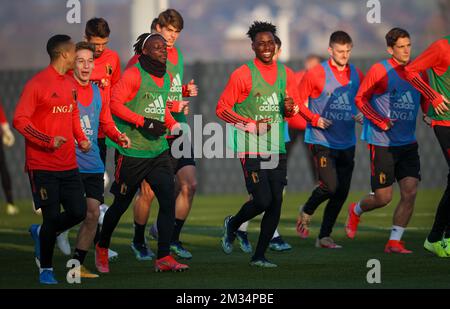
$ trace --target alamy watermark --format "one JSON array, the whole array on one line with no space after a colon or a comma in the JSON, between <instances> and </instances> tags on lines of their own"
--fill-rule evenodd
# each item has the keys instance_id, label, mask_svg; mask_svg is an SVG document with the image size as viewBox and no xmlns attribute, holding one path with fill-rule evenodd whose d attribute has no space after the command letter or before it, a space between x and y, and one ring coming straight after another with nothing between
<instances>
[{"instance_id":1,"label":"alamy watermark","mask_svg":"<svg viewBox=\"0 0 450 309\"><path fill-rule=\"evenodd\" d=\"M81 4L79 0L67 0L66 4L66 8L70 9L67 11L66 18L67 23L72 24L78 23L77 24L81 23Z\"/></svg>"}]
</instances>

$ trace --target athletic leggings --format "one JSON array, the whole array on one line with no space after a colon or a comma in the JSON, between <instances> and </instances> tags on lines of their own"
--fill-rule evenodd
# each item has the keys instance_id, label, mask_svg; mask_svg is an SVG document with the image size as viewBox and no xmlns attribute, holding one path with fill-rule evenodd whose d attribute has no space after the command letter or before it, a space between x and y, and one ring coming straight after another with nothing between
<instances>
[{"instance_id":1,"label":"athletic leggings","mask_svg":"<svg viewBox=\"0 0 450 309\"><path fill-rule=\"evenodd\" d=\"M344 203L347 198L349 192L354 165L355 147L341 150L333 149L320 145L311 145L310 148L315 160L316 169L319 176L319 185L313 191L311 195L305 204L303 210L306 214L313 215L318 206L325 201L328 200L323 216L322 224L320 229L319 238L328 237L331 235L333 227Z\"/></svg>"},{"instance_id":2,"label":"athletic leggings","mask_svg":"<svg viewBox=\"0 0 450 309\"><path fill-rule=\"evenodd\" d=\"M30 171L29 176L34 200L36 208L42 209L42 216L43 220L40 231L40 258L41 268L51 268L54 247L57 235L69 229L83 221L86 215L87 208L80 176L78 169L60 172L44 171ZM61 204L64 210L61 213Z\"/></svg>"},{"instance_id":3,"label":"athletic leggings","mask_svg":"<svg viewBox=\"0 0 450 309\"><path fill-rule=\"evenodd\" d=\"M154 192L159 204L159 210L157 220L158 231L159 235L158 240L158 259L166 256L170 254L170 239L173 232L175 217L174 176L170 163L168 153L166 152L159 157L155 158L136 158L124 156L120 156L116 165L116 179L112 185L110 192L114 195L114 201L105 214L98 244L100 248L109 248L112 234L122 216L128 208L142 181L145 180L149 183Z\"/></svg>"},{"instance_id":4,"label":"athletic leggings","mask_svg":"<svg viewBox=\"0 0 450 309\"><path fill-rule=\"evenodd\" d=\"M284 187L287 183L286 176L286 157L282 156L277 168L273 169L260 169L261 158L251 158L241 159L241 162L248 192L252 195L253 199L245 203L234 217L230 221L229 226L231 232L235 232L241 224L255 217L264 212L261 224L259 239L252 260L265 258L265 252L279 222L283 197L283 191Z\"/></svg>"},{"instance_id":5,"label":"athletic leggings","mask_svg":"<svg viewBox=\"0 0 450 309\"><path fill-rule=\"evenodd\" d=\"M434 129L435 134L438 140L449 168L449 172L447 178L447 185L439 204L436 213L434 222L431 230L428 236L428 240L431 242L435 242L441 240L444 235L446 238L450 238L450 127L442 126L435 126Z\"/></svg>"},{"instance_id":6,"label":"athletic leggings","mask_svg":"<svg viewBox=\"0 0 450 309\"><path fill-rule=\"evenodd\" d=\"M14 203L13 199L11 178L7 167L3 146L1 139L0 139L0 168L1 178L3 190L7 201L7 203L13 204ZM1 134L0 133L0 137L1 138Z\"/></svg>"}]
</instances>

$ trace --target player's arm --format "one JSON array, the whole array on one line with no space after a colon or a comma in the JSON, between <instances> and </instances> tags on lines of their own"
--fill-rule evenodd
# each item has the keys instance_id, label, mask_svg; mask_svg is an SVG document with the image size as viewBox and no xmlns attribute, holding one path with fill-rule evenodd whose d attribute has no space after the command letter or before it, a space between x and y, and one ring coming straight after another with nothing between
<instances>
[{"instance_id":1,"label":"player's arm","mask_svg":"<svg viewBox=\"0 0 450 309\"><path fill-rule=\"evenodd\" d=\"M437 41L432 44L420 55L413 61L405 67L406 77L409 82L424 96L430 101L434 108L443 103L443 98L440 94L430 87L420 74L420 72L426 71L428 69L438 66L441 62L444 55L444 51L449 49L447 41L441 39Z\"/></svg>"},{"instance_id":2,"label":"player's arm","mask_svg":"<svg viewBox=\"0 0 450 309\"><path fill-rule=\"evenodd\" d=\"M15 142L15 138L12 132L11 131L6 115L4 111L3 105L0 101L0 123L2 136L2 140L3 144L9 147L13 146Z\"/></svg>"},{"instance_id":3,"label":"player's arm","mask_svg":"<svg viewBox=\"0 0 450 309\"><path fill-rule=\"evenodd\" d=\"M105 98L104 97L102 93L102 103L99 120L100 121L100 125L103 129L106 136L116 143L119 144L120 140L121 132L118 130L112 117L108 101L103 99Z\"/></svg>"},{"instance_id":4,"label":"player's arm","mask_svg":"<svg viewBox=\"0 0 450 309\"><path fill-rule=\"evenodd\" d=\"M121 75L121 69L120 60L117 54L115 58L116 64L115 69L112 74L111 79L111 84L112 88L120 79Z\"/></svg>"},{"instance_id":5,"label":"player's arm","mask_svg":"<svg viewBox=\"0 0 450 309\"><path fill-rule=\"evenodd\" d=\"M369 71L361 83L357 94L355 98L355 102L357 107L363 114L366 118L377 126L382 130L387 130L392 126L391 120L383 117L376 112L371 105L370 101L373 95L377 93L382 93L386 90L387 86L387 79L385 70L381 64L375 64Z\"/></svg>"},{"instance_id":6,"label":"player's arm","mask_svg":"<svg viewBox=\"0 0 450 309\"><path fill-rule=\"evenodd\" d=\"M244 79L244 74L250 74L250 71L246 72L244 66L233 72L217 104L216 109L216 114L219 118L228 123L244 131L249 132L256 133L256 121L252 119L244 117L240 115L233 111L233 107L238 102L240 98L242 93L246 90L246 85Z\"/></svg>"},{"instance_id":7,"label":"player's arm","mask_svg":"<svg viewBox=\"0 0 450 309\"><path fill-rule=\"evenodd\" d=\"M39 100L39 90L36 85L29 81L25 86L23 90L15 110L13 121L13 126L17 131L24 136L26 140L44 148L53 149L54 137L47 134L37 129L30 119L34 113Z\"/></svg>"},{"instance_id":8,"label":"player's arm","mask_svg":"<svg viewBox=\"0 0 450 309\"><path fill-rule=\"evenodd\" d=\"M130 110L126 105L126 103L133 99L136 95L139 89L141 81L140 75L138 70L136 67L132 67L125 71L121 79L116 83L112 89L112 94L110 104L111 113L116 116L125 121L135 125L137 127L142 127L144 124L144 117Z\"/></svg>"},{"instance_id":9,"label":"player's arm","mask_svg":"<svg viewBox=\"0 0 450 309\"><path fill-rule=\"evenodd\" d=\"M295 111L301 115L306 121L310 122L313 126L317 126L320 115L312 113L307 107L304 103L307 99L301 97L298 90L297 80L294 73L290 68L286 68L287 76L287 87L288 93L293 99L295 103ZM294 113L289 116L292 116L297 113ZM289 117L288 115L285 116Z\"/></svg>"},{"instance_id":10,"label":"player's arm","mask_svg":"<svg viewBox=\"0 0 450 309\"><path fill-rule=\"evenodd\" d=\"M164 123L167 129L171 132L176 128L180 128L180 124L174 119L169 109L167 108L166 107L165 112Z\"/></svg>"},{"instance_id":11,"label":"player's arm","mask_svg":"<svg viewBox=\"0 0 450 309\"><path fill-rule=\"evenodd\" d=\"M321 93L323 88L325 84L325 73L320 65L315 68L315 69L307 71L305 75L298 86L298 96L299 94L298 102L307 102L310 97L315 97L315 92ZM331 125L331 121L311 112L305 103L299 105L300 110L299 113L306 121L311 123L312 126L321 128L325 129ZM323 74L323 78L318 77L319 71L320 69Z\"/></svg>"},{"instance_id":12,"label":"player's arm","mask_svg":"<svg viewBox=\"0 0 450 309\"><path fill-rule=\"evenodd\" d=\"M83 152L87 152L89 151L91 147L91 143L90 142L84 133L81 127L81 125L79 111L76 101L73 105L72 118L72 129L73 135L78 144L78 146Z\"/></svg>"}]
</instances>

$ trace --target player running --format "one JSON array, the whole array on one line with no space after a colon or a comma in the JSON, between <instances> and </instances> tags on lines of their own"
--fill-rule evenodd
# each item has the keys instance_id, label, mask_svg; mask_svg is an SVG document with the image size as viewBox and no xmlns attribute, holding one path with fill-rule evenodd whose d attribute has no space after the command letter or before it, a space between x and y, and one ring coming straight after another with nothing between
<instances>
[{"instance_id":1,"label":"player running","mask_svg":"<svg viewBox=\"0 0 450 309\"><path fill-rule=\"evenodd\" d=\"M240 247L243 252L247 253L251 253L253 249L248 239L248 229L249 221L242 223L236 232L236 237L239 242ZM284 240L278 231L278 227L277 227L269 243L269 249L280 252L292 250L292 246ZM274 35L275 45L275 51L273 59L274 62L277 62L281 53L281 47L282 43L278 36ZM285 138L286 148L289 141L289 135L287 125L285 122ZM294 115L299 117L305 121L299 114ZM249 199L253 198L250 194ZM294 117L290 117L289 119Z\"/></svg>"},{"instance_id":2,"label":"player running","mask_svg":"<svg viewBox=\"0 0 450 309\"><path fill-rule=\"evenodd\" d=\"M184 22L180 13L173 9L168 9L159 14L157 20L152 23L152 27L166 39L168 56L167 63L167 70L172 79L172 83L168 99L168 105L171 110L173 117L183 126L187 126L186 114L188 113L188 108L187 101L183 101L183 97L192 97L197 96L198 92L197 86L192 79L186 86L182 84L184 73L184 57L179 47L175 45L184 26ZM174 230L170 243L170 250L180 258L191 259L192 255L188 250L184 248L180 239L180 233L192 207L193 199L197 185L195 161L192 146L185 139L182 146L191 148L190 155L176 158L171 153L171 160L176 178L175 184L176 204L176 216ZM145 229L150 213L150 207L155 195L147 182L143 182L139 193L134 203L135 229L134 237L132 245L138 260L144 260L151 257L151 252L147 247L145 243ZM153 224L150 228L153 237L157 239L157 224ZM140 51L137 48L136 55L130 60L129 65L138 59ZM168 135L167 140L171 149L175 137Z\"/></svg>"},{"instance_id":3,"label":"player running","mask_svg":"<svg viewBox=\"0 0 450 309\"><path fill-rule=\"evenodd\" d=\"M94 67L94 56L95 48L92 44L85 42L81 42L76 44L76 54L75 65L72 78L77 90L77 102L80 115L81 125L85 134L89 139L92 145L91 152L84 153L77 149L76 153L78 165L84 189L86 194L87 212L85 220L81 224L79 231L73 258L80 262L80 278L96 278L98 275L91 273L83 264L89 248L93 242L97 229L100 210L99 207L104 201L104 176L105 166L100 156L100 151L98 145L97 139L99 127L102 127L106 136L124 148L129 148L130 141L126 134L122 134L116 129L115 124L112 118L108 102L100 91L98 86L90 82L90 77Z\"/></svg>"},{"instance_id":4,"label":"player running","mask_svg":"<svg viewBox=\"0 0 450 309\"><path fill-rule=\"evenodd\" d=\"M48 40L47 51L50 57L50 65L36 75L25 85L15 112L13 126L26 138L26 159L25 168L29 176L34 202L37 209L42 209L42 225L33 224L30 228L30 232L35 244L35 257L40 267L39 281L43 284L58 284L53 274L52 261L54 247L57 234L62 232L74 226L83 221L86 215L86 202L77 165L74 145L76 140L81 151L88 152L91 146L80 126L79 112L76 101L76 90L73 84L66 75L67 71L73 67L76 54L75 45L67 35L55 35ZM59 211L62 204L64 211Z\"/></svg>"},{"instance_id":5,"label":"player running","mask_svg":"<svg viewBox=\"0 0 450 309\"><path fill-rule=\"evenodd\" d=\"M235 216L227 216L224 221L224 230L221 242L224 253L230 254L233 248L232 244L236 236L236 232L241 224L264 212L258 243L249 265L270 268L278 266L266 259L265 252L267 248L279 221L283 196L283 188L287 184L286 173L286 161L284 137L284 116L290 117L299 111L298 98L294 73L283 65L273 61L275 50L275 42L274 37L277 28L270 23L255 21L247 33L252 42L252 48L255 53L255 59L240 67L233 72L228 83L217 104L216 113L219 118L236 127L233 133L233 148L240 158L248 193L252 195L252 199L246 202ZM323 126L324 122L319 115L313 115L303 106L300 110L306 112L305 117L316 125ZM277 166L266 167L269 162L275 162Z\"/></svg>"},{"instance_id":6,"label":"player running","mask_svg":"<svg viewBox=\"0 0 450 309\"><path fill-rule=\"evenodd\" d=\"M299 86L300 103L309 100L308 106L311 111L319 114L328 121L329 127L324 130L307 125L305 136L305 141L309 146L315 162L318 179L318 184L300 211L297 221L297 232L301 238L307 238L309 234L309 227L312 215L323 202L328 201L324 213L320 231L316 243L316 247L333 249L342 248L330 236L341 209L349 193L354 165L356 137L355 130L355 122L362 122L363 115L356 110L355 97L363 77L363 73L349 62L353 45L351 37L345 31L336 31L330 35L328 51L330 58L310 70L306 73Z\"/></svg>"},{"instance_id":7,"label":"player running","mask_svg":"<svg viewBox=\"0 0 450 309\"><path fill-rule=\"evenodd\" d=\"M98 270L103 273L109 273L109 265L107 249L110 244L111 236L121 217L128 207L143 180L147 181L154 191L159 203L159 210L157 222L159 228L158 249L155 271L182 271L188 269L187 265L178 263L170 254L170 240L173 232L175 217L174 174L170 163L169 148L168 143L165 137L167 127L171 130L180 127L165 106L170 89L171 81L166 69L167 51L166 40L159 34L148 34L143 43L142 49L143 53L139 58L139 63L127 70L114 88L111 103L111 108L117 126L121 132L125 132L133 142L131 148L126 149L108 141L107 144L116 148L116 165L115 180L110 190L114 197L114 201L105 214L99 242L96 247L96 265Z\"/></svg>"},{"instance_id":8,"label":"player running","mask_svg":"<svg viewBox=\"0 0 450 309\"><path fill-rule=\"evenodd\" d=\"M371 185L373 193L365 197L357 203L351 203L348 210L348 216L345 228L346 233L349 238L354 239L362 213L387 206L392 199L393 189L393 183L397 180L400 190L401 197L394 214L390 238L385 247L385 252L407 254L412 252L406 248L401 238L413 212L417 189L420 179L420 165L417 141L415 135L416 119L421 99L420 93L411 86L405 79L405 66L410 61L411 49L411 42L409 33L405 30L400 28L393 28L386 35L387 51L392 57L372 66L361 85L356 98L356 104L365 116L362 135L362 140L366 141L370 148L371 172Z\"/></svg>"},{"instance_id":9,"label":"player running","mask_svg":"<svg viewBox=\"0 0 450 309\"><path fill-rule=\"evenodd\" d=\"M422 93L432 105L427 108L427 118L431 118L431 124L443 152L449 168L449 173L447 179L447 186L438 206L432 228L424 244L425 249L435 254L440 257L450 257L450 114L448 105L450 97L450 34L435 42L418 57L406 67L407 77L414 87ZM419 72L431 69L428 74L431 87L422 79Z\"/></svg>"}]
</instances>

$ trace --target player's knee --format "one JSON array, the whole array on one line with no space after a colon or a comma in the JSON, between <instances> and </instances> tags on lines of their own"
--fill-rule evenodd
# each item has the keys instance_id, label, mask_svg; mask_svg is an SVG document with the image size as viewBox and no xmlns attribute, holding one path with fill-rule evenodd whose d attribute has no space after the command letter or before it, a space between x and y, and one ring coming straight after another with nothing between
<instances>
[{"instance_id":1,"label":"player's knee","mask_svg":"<svg viewBox=\"0 0 450 309\"><path fill-rule=\"evenodd\" d=\"M392 198L392 194L388 193L383 193L385 194L376 194L375 199L376 197L376 202L378 206L379 207L383 207L387 205L391 202Z\"/></svg>"},{"instance_id":2,"label":"player's knee","mask_svg":"<svg viewBox=\"0 0 450 309\"><path fill-rule=\"evenodd\" d=\"M98 219L100 215L100 210L97 206L95 209L89 209L86 214L86 218L84 220L88 222L88 223L95 222L95 223L98 222Z\"/></svg>"},{"instance_id":3,"label":"player's knee","mask_svg":"<svg viewBox=\"0 0 450 309\"><path fill-rule=\"evenodd\" d=\"M334 195L335 194L337 189L337 185L335 182L331 182L325 183L326 182L321 182L320 187L321 190L326 194L330 195Z\"/></svg>"},{"instance_id":4,"label":"player's knee","mask_svg":"<svg viewBox=\"0 0 450 309\"><path fill-rule=\"evenodd\" d=\"M272 203L272 196L271 196L269 194L265 194L255 197L254 198L255 207L256 207L262 212L269 208Z\"/></svg>"},{"instance_id":5,"label":"player's knee","mask_svg":"<svg viewBox=\"0 0 450 309\"><path fill-rule=\"evenodd\" d=\"M406 189L401 192L401 198L406 201L411 202L412 202L415 200L417 193L417 187L413 187Z\"/></svg>"},{"instance_id":6,"label":"player's knee","mask_svg":"<svg viewBox=\"0 0 450 309\"><path fill-rule=\"evenodd\" d=\"M188 183L182 184L180 190L181 194L190 198L192 198L195 194L197 187L197 182L191 182L193 183Z\"/></svg>"}]
</instances>

